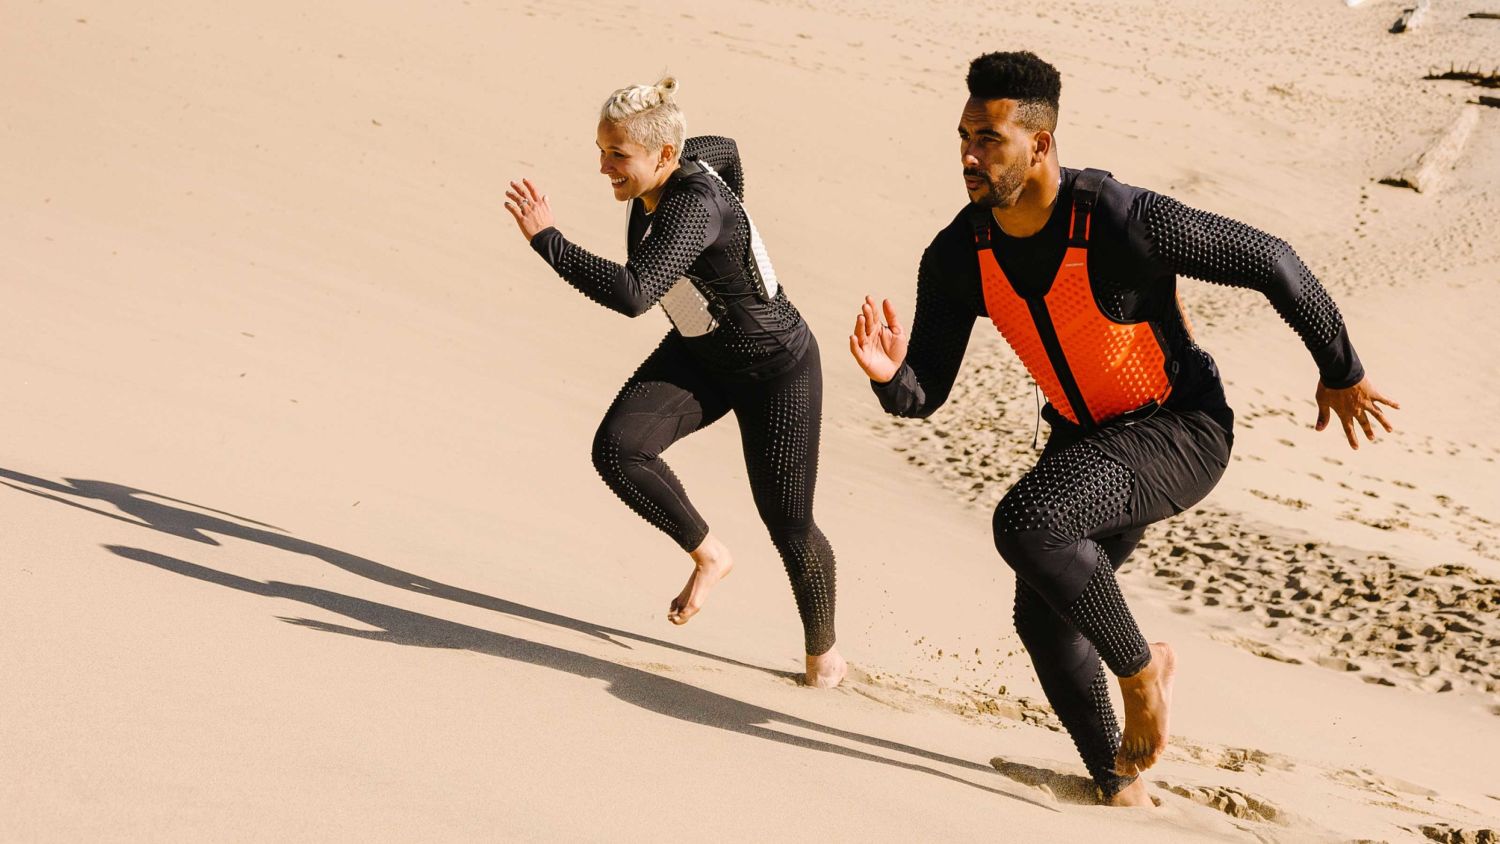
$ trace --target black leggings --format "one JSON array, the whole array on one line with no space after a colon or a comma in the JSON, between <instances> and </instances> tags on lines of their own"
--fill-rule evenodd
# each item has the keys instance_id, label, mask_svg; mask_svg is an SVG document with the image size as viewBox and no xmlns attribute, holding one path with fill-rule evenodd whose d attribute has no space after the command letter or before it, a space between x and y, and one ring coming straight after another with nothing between
<instances>
[{"instance_id":1,"label":"black leggings","mask_svg":"<svg viewBox=\"0 0 1500 844\"><path fill-rule=\"evenodd\" d=\"M694 357L679 334L670 333L621 389L598 429L593 445L593 463L604 481L626 504L689 552L700 545L708 533L708 525L691 503L676 476L659 456L674 442L717 421L732 410L739 424L749 481L755 505L785 565L804 629L807 654L823 655L834 645L835 559L829 543L813 520L812 510L821 423L822 381L818 347L813 339L794 368L769 380L754 382L715 374Z\"/></svg>"},{"instance_id":2,"label":"black leggings","mask_svg":"<svg viewBox=\"0 0 1500 844\"><path fill-rule=\"evenodd\" d=\"M1046 694L1097 784L1108 799L1135 779L1114 774L1114 759L1120 743L1120 730L1111 704L1105 666L1117 676L1133 676L1149 662L1150 650L1120 592L1114 574L1138 544L1147 525L1184 511L1205 497L1224 473L1232 444L1231 421L1205 413L1162 410L1142 421L1114 423L1088 434L1068 425L1056 425L1036 466L1007 493L995 511L993 526L997 549L1016 572L1015 624Z\"/></svg>"}]
</instances>

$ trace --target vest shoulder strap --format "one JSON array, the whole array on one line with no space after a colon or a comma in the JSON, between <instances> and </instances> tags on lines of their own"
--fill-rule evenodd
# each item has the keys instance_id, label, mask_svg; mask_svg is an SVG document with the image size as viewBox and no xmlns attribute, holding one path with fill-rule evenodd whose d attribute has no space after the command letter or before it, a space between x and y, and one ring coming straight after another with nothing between
<instances>
[{"instance_id":1,"label":"vest shoulder strap","mask_svg":"<svg viewBox=\"0 0 1500 844\"><path fill-rule=\"evenodd\" d=\"M989 249L993 246L992 235L992 217L989 209L976 205L971 205L968 210L969 218L974 234L976 250L981 252Z\"/></svg>"},{"instance_id":2,"label":"vest shoulder strap","mask_svg":"<svg viewBox=\"0 0 1500 844\"><path fill-rule=\"evenodd\" d=\"M1090 225L1090 219L1105 181L1112 176L1110 172L1098 169L1089 168L1082 171L1075 180L1072 190L1073 209L1069 236L1070 246L1086 246Z\"/></svg>"}]
</instances>

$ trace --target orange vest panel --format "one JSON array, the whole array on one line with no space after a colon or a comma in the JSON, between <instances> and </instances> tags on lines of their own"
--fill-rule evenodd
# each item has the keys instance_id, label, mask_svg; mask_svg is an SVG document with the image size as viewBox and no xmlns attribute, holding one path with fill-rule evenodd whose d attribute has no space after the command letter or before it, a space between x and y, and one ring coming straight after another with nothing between
<instances>
[{"instance_id":1,"label":"orange vest panel","mask_svg":"<svg viewBox=\"0 0 1500 844\"><path fill-rule=\"evenodd\" d=\"M1088 419L1098 425L1148 404L1165 402L1171 390L1166 354L1150 322L1122 324L1111 319L1099 309L1088 277L1086 235L1083 246L1070 245L1051 285L1040 304L1042 314L1053 326L1066 368L1060 374L1048 352L1030 302L1016 292L990 249L981 242L978 256L985 303L991 320L1014 350L1049 401L1065 418L1076 424L1086 424L1062 385L1065 378L1075 383Z\"/></svg>"}]
</instances>

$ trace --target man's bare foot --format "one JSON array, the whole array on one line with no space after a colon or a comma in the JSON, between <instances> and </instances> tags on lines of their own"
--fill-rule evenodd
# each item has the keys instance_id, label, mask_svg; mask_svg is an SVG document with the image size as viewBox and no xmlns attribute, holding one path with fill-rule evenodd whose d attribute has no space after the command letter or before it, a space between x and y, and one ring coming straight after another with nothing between
<instances>
[{"instance_id":1,"label":"man's bare foot","mask_svg":"<svg viewBox=\"0 0 1500 844\"><path fill-rule=\"evenodd\" d=\"M1175 654L1167 643L1151 643L1151 658L1146 667L1133 677L1119 679L1125 713L1125 725L1115 765L1117 773L1123 776L1135 775L1155 765L1168 743L1168 718L1171 701L1172 682L1175 672Z\"/></svg>"},{"instance_id":2,"label":"man's bare foot","mask_svg":"<svg viewBox=\"0 0 1500 844\"><path fill-rule=\"evenodd\" d=\"M1154 807L1155 803L1148 793L1144 779L1138 778L1128 786L1122 789L1106 802L1109 806L1122 807Z\"/></svg>"},{"instance_id":3,"label":"man's bare foot","mask_svg":"<svg viewBox=\"0 0 1500 844\"><path fill-rule=\"evenodd\" d=\"M733 566L732 557L727 547L710 533L690 555L694 562L694 570L680 594L670 603L668 617L673 624L680 625L687 623L702 607L711 588L730 573Z\"/></svg>"},{"instance_id":4,"label":"man's bare foot","mask_svg":"<svg viewBox=\"0 0 1500 844\"><path fill-rule=\"evenodd\" d=\"M839 685L848 673L848 664L834 647L820 656L806 655L806 672L804 678L804 685L816 688L833 688Z\"/></svg>"}]
</instances>

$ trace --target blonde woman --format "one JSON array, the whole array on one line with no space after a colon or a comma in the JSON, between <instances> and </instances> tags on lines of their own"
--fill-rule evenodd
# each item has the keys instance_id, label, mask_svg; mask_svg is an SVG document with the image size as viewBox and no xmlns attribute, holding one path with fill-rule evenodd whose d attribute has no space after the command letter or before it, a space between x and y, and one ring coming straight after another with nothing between
<instances>
[{"instance_id":1,"label":"blonde woman","mask_svg":"<svg viewBox=\"0 0 1500 844\"><path fill-rule=\"evenodd\" d=\"M566 281L595 302L634 318L659 305L674 327L623 386L600 425L593 444L593 463L607 485L634 511L674 540L692 558L693 574L669 607L668 620L682 625L700 610L709 591L734 565L729 549L713 534L660 454L671 444L733 412L737 418L754 502L786 567L804 630L807 685L832 688L842 680L848 668L834 646L835 559L830 545L814 521L812 511L821 421L822 380L817 342L780 285L743 203L743 176L735 142L721 137L686 138L686 121L674 98L678 83L669 76L654 85L635 85L615 91L604 103L597 129L601 173L609 179L616 200L628 203L627 260L623 265L598 257L566 239L556 227L547 196L529 179L511 183L505 205L534 249Z\"/></svg>"}]
</instances>

